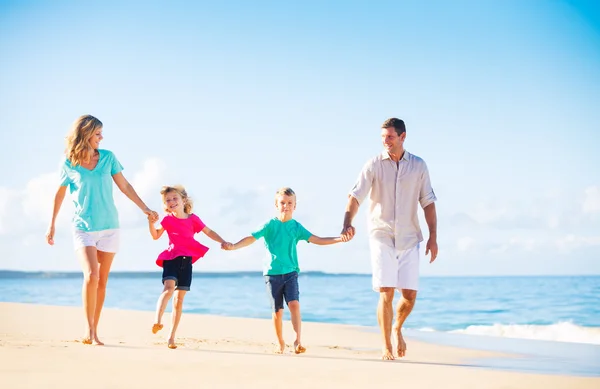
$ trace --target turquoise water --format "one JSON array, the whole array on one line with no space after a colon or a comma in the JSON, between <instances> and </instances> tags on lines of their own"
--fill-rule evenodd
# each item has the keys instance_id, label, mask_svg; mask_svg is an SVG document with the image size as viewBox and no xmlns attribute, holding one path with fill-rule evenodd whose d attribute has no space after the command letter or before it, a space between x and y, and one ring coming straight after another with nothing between
<instances>
[{"instance_id":1,"label":"turquoise water","mask_svg":"<svg viewBox=\"0 0 600 389\"><path fill-rule=\"evenodd\" d=\"M517 352L536 357L521 360L525 365L515 369L531 371L530 363L543 371L593 375L600 375L600 276L567 276L559 277L423 277L416 305L405 325L412 337L427 341L509 352ZM377 323L375 313L378 295L371 291L369 275L336 275L313 272L300 274L300 301L304 321L359 325L376 329ZM253 273L195 274L191 290L185 297L184 312L270 319L271 314L262 275ZM0 301L55 305L79 306L81 302L81 273L32 273L0 271ZM111 273L105 307L152 311L162 290L160 273L116 273ZM507 362L498 361L497 368L505 368Z\"/></svg>"}]
</instances>

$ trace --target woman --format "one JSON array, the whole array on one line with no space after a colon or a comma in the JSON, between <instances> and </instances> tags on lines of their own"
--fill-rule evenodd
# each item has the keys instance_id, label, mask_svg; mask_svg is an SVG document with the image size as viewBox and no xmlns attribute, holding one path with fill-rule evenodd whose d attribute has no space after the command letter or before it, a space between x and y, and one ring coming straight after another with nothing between
<instances>
[{"instance_id":1,"label":"woman","mask_svg":"<svg viewBox=\"0 0 600 389\"><path fill-rule=\"evenodd\" d=\"M75 206L73 221L74 248L82 267L84 278L82 290L83 305L87 321L87 330L82 342L86 344L104 345L98 338L97 328L105 297L107 280L114 257L119 247L119 226L117 210L114 203L112 181L114 181L120 190L146 214L157 218L158 214L147 207L121 172L123 168L113 153L107 150L99 149L99 145L103 138L102 131L102 122L91 115L84 115L76 120L67 138L65 157L60 169L60 184L55 196L52 219L46 236L47 244L54 245L55 222L68 187Z\"/></svg>"}]
</instances>

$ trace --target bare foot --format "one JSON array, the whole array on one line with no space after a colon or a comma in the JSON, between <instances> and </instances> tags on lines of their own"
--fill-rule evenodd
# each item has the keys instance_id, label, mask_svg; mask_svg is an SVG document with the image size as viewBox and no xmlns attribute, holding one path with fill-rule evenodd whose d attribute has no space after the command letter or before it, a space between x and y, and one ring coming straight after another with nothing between
<instances>
[{"instance_id":1,"label":"bare foot","mask_svg":"<svg viewBox=\"0 0 600 389\"><path fill-rule=\"evenodd\" d=\"M407 347L402 335L401 328L402 327L394 327L393 332L394 330L394 338L396 342L397 346L397 354L399 358L401 358L405 356Z\"/></svg>"},{"instance_id":2,"label":"bare foot","mask_svg":"<svg viewBox=\"0 0 600 389\"><path fill-rule=\"evenodd\" d=\"M382 360L393 360L395 359L392 352L391 346L387 347L384 347L382 351Z\"/></svg>"},{"instance_id":3,"label":"bare foot","mask_svg":"<svg viewBox=\"0 0 600 389\"><path fill-rule=\"evenodd\" d=\"M88 345L92 344L92 340L88 337L84 337L83 339L82 337L81 343L84 344L88 344Z\"/></svg>"},{"instance_id":4,"label":"bare foot","mask_svg":"<svg viewBox=\"0 0 600 389\"><path fill-rule=\"evenodd\" d=\"M104 344L103 342L99 340L97 336L94 336L94 340L93 340L92 344L95 345L103 346Z\"/></svg>"},{"instance_id":5,"label":"bare foot","mask_svg":"<svg viewBox=\"0 0 600 389\"><path fill-rule=\"evenodd\" d=\"M163 325L159 323L154 323L152 329L152 333L155 334L163 328Z\"/></svg>"},{"instance_id":6,"label":"bare foot","mask_svg":"<svg viewBox=\"0 0 600 389\"><path fill-rule=\"evenodd\" d=\"M306 348L304 347L299 343L294 343L294 350L295 354L300 354L306 352Z\"/></svg>"},{"instance_id":7,"label":"bare foot","mask_svg":"<svg viewBox=\"0 0 600 389\"><path fill-rule=\"evenodd\" d=\"M177 344L176 346L174 339L170 338L168 341L168 348L172 349L176 349L177 348Z\"/></svg>"},{"instance_id":8,"label":"bare foot","mask_svg":"<svg viewBox=\"0 0 600 389\"><path fill-rule=\"evenodd\" d=\"M279 354L283 354L286 346L284 341L282 340L279 341L279 346L274 348L274 353Z\"/></svg>"}]
</instances>

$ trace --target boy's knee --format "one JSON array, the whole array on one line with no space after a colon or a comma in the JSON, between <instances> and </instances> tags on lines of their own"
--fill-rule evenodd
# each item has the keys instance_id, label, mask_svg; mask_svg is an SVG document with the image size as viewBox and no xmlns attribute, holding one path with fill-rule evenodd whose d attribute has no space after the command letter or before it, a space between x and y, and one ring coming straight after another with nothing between
<instances>
[{"instance_id":1,"label":"boy's knee","mask_svg":"<svg viewBox=\"0 0 600 389\"><path fill-rule=\"evenodd\" d=\"M300 308L300 304L298 300L293 300L295 301L290 301L288 304L290 311L294 310L298 310Z\"/></svg>"}]
</instances>

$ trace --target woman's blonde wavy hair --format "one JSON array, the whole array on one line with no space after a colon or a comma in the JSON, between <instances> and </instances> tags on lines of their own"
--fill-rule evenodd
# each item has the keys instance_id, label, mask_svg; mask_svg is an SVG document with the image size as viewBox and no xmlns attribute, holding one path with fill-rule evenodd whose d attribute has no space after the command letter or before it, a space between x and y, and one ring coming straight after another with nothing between
<instances>
[{"instance_id":1,"label":"woman's blonde wavy hair","mask_svg":"<svg viewBox=\"0 0 600 389\"><path fill-rule=\"evenodd\" d=\"M70 132L66 138L66 147L65 154L67 158L73 166L81 165L82 163L91 161L95 151L88 142L98 129L101 129L103 125L102 122L93 116L89 115L82 115L73 124Z\"/></svg>"},{"instance_id":2,"label":"woman's blonde wavy hair","mask_svg":"<svg viewBox=\"0 0 600 389\"><path fill-rule=\"evenodd\" d=\"M165 212L170 212L166 206L165 198L168 193L174 192L178 193L184 202L184 212L187 214L191 214L193 207L193 201L188 195L185 189L182 185L176 185L172 186L162 186L160 193L162 197L163 201L164 207Z\"/></svg>"}]
</instances>

